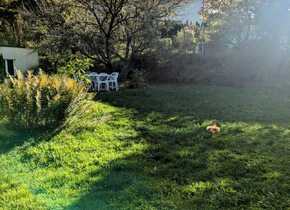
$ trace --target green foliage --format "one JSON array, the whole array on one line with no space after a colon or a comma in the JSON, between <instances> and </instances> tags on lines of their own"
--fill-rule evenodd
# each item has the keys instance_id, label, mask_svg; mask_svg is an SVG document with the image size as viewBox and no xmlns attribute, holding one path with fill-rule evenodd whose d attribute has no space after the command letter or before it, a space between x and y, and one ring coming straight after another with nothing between
<instances>
[{"instance_id":1,"label":"green foliage","mask_svg":"<svg viewBox=\"0 0 290 210\"><path fill-rule=\"evenodd\" d=\"M55 75L51 76L41 73L38 75L34 75L30 72L25 76L19 71L16 78L11 78L0 86L0 91L1 97L0 101L1 109L1 114L7 118L12 123L18 126L27 128L42 127L48 127L60 124L66 117L71 107L80 100L80 99L84 94L84 87L79 84L75 81L65 76Z\"/></svg>"},{"instance_id":2,"label":"green foliage","mask_svg":"<svg viewBox=\"0 0 290 210\"><path fill-rule=\"evenodd\" d=\"M86 58L72 57L66 64L65 66L59 67L58 72L59 73L64 74L81 81L88 83L89 81L86 75L87 71L93 66L92 60L88 58Z\"/></svg>"},{"instance_id":3,"label":"green foliage","mask_svg":"<svg viewBox=\"0 0 290 210\"><path fill-rule=\"evenodd\" d=\"M10 178L6 176L2 176L0 179L0 209L6 210L15 209L31 210L40 209L38 210L43 210L42 203L35 198L34 198L32 193L29 191L28 187L22 184L16 183L11 183L11 182ZM12 200L19 201L17 202L9 202Z\"/></svg>"},{"instance_id":4,"label":"green foliage","mask_svg":"<svg viewBox=\"0 0 290 210\"><path fill-rule=\"evenodd\" d=\"M47 51L47 47L54 53L64 52L64 46L69 46L74 52L76 49L83 55L87 55L94 59L94 62L99 65L104 65L111 71L115 60L121 60L129 63L132 57L143 54L146 51L150 51L159 37L159 23L163 22L163 17L169 15L174 8L178 5L179 0L165 0L158 2L154 0L148 0L145 2L141 0L131 1L123 1L119 0L106 2L95 0L74 0L70 1L54 1L54 4L46 4L41 10L44 14L32 18L37 27L35 27L37 32L33 41L39 39L39 32L41 35L39 42L41 48ZM93 12L98 7L98 13Z\"/></svg>"},{"instance_id":5,"label":"green foliage","mask_svg":"<svg viewBox=\"0 0 290 210\"><path fill-rule=\"evenodd\" d=\"M128 88L143 88L147 86L146 78L144 70L141 70L135 69L129 72L128 81L125 82L125 86Z\"/></svg>"},{"instance_id":6,"label":"green foliage","mask_svg":"<svg viewBox=\"0 0 290 210\"><path fill-rule=\"evenodd\" d=\"M149 79L151 81L157 82L176 83L200 83L207 84L208 81L213 80L217 83L221 79L216 77L216 70L219 66L217 60L205 58L201 56L192 53L188 53L183 51L178 51L174 52L170 50L161 50L157 53L156 57L160 58L161 62L154 62L157 64L151 68L147 70Z\"/></svg>"}]
</instances>

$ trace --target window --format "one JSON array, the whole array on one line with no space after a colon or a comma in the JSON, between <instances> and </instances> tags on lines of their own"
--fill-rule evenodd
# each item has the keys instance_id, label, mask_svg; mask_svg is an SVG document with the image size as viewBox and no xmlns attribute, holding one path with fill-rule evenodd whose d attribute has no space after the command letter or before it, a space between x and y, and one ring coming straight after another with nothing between
<instances>
[{"instance_id":1,"label":"window","mask_svg":"<svg viewBox=\"0 0 290 210\"><path fill-rule=\"evenodd\" d=\"M6 62L6 72L10 75L15 75L14 62L15 61L11 59L7 59L5 60Z\"/></svg>"}]
</instances>

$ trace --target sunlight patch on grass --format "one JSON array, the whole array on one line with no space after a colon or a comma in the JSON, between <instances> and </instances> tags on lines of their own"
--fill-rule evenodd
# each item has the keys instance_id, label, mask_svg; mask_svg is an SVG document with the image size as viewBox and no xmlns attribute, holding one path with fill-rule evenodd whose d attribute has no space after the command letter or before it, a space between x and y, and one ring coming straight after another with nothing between
<instances>
[{"instance_id":1,"label":"sunlight patch on grass","mask_svg":"<svg viewBox=\"0 0 290 210\"><path fill-rule=\"evenodd\" d=\"M289 175L290 153L290 129L284 125L289 123L287 108L276 105L276 99L282 101L282 96L272 95L273 91L252 91L245 89L241 90L232 88L189 86L180 87L163 86L146 89L122 91L98 96L104 102L87 101L78 113L70 119L62 130L46 138L41 135L28 135L14 129L5 133L0 122L0 144L7 147L0 156L0 170L5 176L0 177L0 193L0 206L5 209L35 209L39 206L44 209L87 210L99 210L142 209L150 210L217 209L286 209L290 207L288 194L290 186ZM205 128L215 119L221 122L221 133L213 136ZM11 135L9 146L1 136ZM269 109L273 110L272 115L267 115ZM267 96L253 95L261 92Z\"/></svg>"}]
</instances>

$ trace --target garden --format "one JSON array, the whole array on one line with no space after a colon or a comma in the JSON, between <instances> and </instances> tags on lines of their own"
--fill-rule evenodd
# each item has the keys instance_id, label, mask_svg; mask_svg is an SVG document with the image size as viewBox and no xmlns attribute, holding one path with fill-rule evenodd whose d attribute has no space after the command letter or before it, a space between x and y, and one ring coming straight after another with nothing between
<instances>
[{"instance_id":1,"label":"garden","mask_svg":"<svg viewBox=\"0 0 290 210\"><path fill-rule=\"evenodd\" d=\"M82 0L26 0L5 0L0 3L0 210L220 210L285 210L290 209L290 62L289 58L290 44L289 6L286 0L277 2L251 0L244 2L237 0L172 1ZM200 6L198 14L178 14Z\"/></svg>"},{"instance_id":2,"label":"garden","mask_svg":"<svg viewBox=\"0 0 290 210\"><path fill-rule=\"evenodd\" d=\"M112 94L104 92L95 99L86 101L63 130L53 133L48 130L16 130L5 121L1 121L1 152L0 165L1 171L0 206L4 209L157 209L289 209L289 157L290 137L289 122L290 112L289 107L290 95L288 91L277 89L261 89L206 86L183 86L163 85L153 86L144 90L129 90ZM206 127L213 118L221 121L221 133L213 135L206 131Z\"/></svg>"}]
</instances>

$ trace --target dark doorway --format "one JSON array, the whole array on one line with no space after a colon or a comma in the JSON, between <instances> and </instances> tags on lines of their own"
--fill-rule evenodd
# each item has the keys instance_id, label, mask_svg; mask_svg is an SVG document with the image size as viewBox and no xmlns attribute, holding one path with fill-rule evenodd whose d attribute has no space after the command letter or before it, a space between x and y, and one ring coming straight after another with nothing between
<instances>
[{"instance_id":1,"label":"dark doorway","mask_svg":"<svg viewBox=\"0 0 290 210\"><path fill-rule=\"evenodd\" d=\"M14 67L14 61L12 59L8 59L7 61L6 59L8 69L7 70L10 75L14 75L15 74Z\"/></svg>"}]
</instances>

